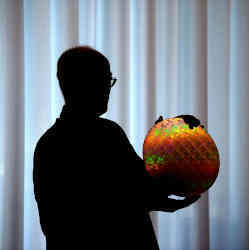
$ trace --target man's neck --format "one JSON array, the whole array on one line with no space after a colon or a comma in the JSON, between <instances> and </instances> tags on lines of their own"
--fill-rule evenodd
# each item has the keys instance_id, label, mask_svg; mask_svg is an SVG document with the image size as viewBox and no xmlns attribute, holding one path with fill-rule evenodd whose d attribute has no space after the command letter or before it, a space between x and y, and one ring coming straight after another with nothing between
<instances>
[{"instance_id":1,"label":"man's neck","mask_svg":"<svg viewBox=\"0 0 249 250\"><path fill-rule=\"evenodd\" d=\"M73 121L76 120L81 120L82 118L87 117L87 119L92 118L96 119L97 117L98 119L98 115L93 112L91 112L91 113L86 110L84 110L83 108L75 107L71 106L73 105L64 104L60 115L60 119Z\"/></svg>"}]
</instances>

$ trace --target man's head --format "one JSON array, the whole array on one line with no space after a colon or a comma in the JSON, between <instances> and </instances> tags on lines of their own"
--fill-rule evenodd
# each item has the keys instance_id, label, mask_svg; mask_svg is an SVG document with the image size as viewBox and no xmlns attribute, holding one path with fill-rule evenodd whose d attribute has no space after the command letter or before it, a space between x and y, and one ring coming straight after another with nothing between
<instances>
[{"instance_id":1,"label":"man's head","mask_svg":"<svg viewBox=\"0 0 249 250\"><path fill-rule=\"evenodd\" d=\"M78 46L69 49L62 53L57 64L57 76L59 83L66 105L70 105L76 109L80 109L88 113L101 115L107 111L107 106L109 98L110 88L110 84L112 76L108 59L102 54L96 50L88 46Z\"/></svg>"}]
</instances>

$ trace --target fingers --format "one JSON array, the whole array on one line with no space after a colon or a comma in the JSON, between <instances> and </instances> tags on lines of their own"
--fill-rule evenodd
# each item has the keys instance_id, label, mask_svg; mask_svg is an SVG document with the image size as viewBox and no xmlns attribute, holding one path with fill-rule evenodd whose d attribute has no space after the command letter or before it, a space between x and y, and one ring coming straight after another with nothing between
<instances>
[{"instance_id":1,"label":"fingers","mask_svg":"<svg viewBox=\"0 0 249 250\"><path fill-rule=\"evenodd\" d=\"M200 199L201 195L196 195L194 196L190 196L185 198L183 201L187 203L186 204L190 205L191 204L195 202Z\"/></svg>"},{"instance_id":2,"label":"fingers","mask_svg":"<svg viewBox=\"0 0 249 250\"><path fill-rule=\"evenodd\" d=\"M198 127L200 124L200 120L193 116L190 117L188 122L190 123L190 128L193 129L193 127Z\"/></svg>"},{"instance_id":3,"label":"fingers","mask_svg":"<svg viewBox=\"0 0 249 250\"><path fill-rule=\"evenodd\" d=\"M205 128L204 125L201 125L200 124L201 124L200 120L194 116L192 115L180 115L175 117L176 118L182 118L186 124L188 124L190 129L193 129L194 127L198 127L199 125L202 127L203 128ZM163 116L159 115L161 116L156 120L155 124L159 123L159 122L163 121Z\"/></svg>"},{"instance_id":4,"label":"fingers","mask_svg":"<svg viewBox=\"0 0 249 250\"><path fill-rule=\"evenodd\" d=\"M177 211L177 209L173 209L172 207L172 209L168 208L168 209L159 210L165 212L169 212L173 213L173 212Z\"/></svg>"},{"instance_id":5,"label":"fingers","mask_svg":"<svg viewBox=\"0 0 249 250\"><path fill-rule=\"evenodd\" d=\"M199 119L192 115L180 115L182 116L177 116L183 119L185 123L187 123L188 124L190 129L193 129L194 127L198 127L201 123Z\"/></svg>"},{"instance_id":6,"label":"fingers","mask_svg":"<svg viewBox=\"0 0 249 250\"><path fill-rule=\"evenodd\" d=\"M160 211L164 211L168 212L169 211L173 212L177 210L187 206L187 202L183 202L186 200L178 200L171 198L167 198L164 200L162 199L160 203L161 203L157 210Z\"/></svg>"},{"instance_id":7,"label":"fingers","mask_svg":"<svg viewBox=\"0 0 249 250\"><path fill-rule=\"evenodd\" d=\"M174 212L180 209L187 207L197 201L201 196L199 194L198 196L194 195L196 196L187 197L183 200L178 200L170 198L167 198L164 206L161 207L157 209L157 211L172 212Z\"/></svg>"},{"instance_id":8,"label":"fingers","mask_svg":"<svg viewBox=\"0 0 249 250\"><path fill-rule=\"evenodd\" d=\"M157 119L159 120L156 120L155 124L159 123L159 122L163 121L163 117L161 116Z\"/></svg>"}]
</instances>

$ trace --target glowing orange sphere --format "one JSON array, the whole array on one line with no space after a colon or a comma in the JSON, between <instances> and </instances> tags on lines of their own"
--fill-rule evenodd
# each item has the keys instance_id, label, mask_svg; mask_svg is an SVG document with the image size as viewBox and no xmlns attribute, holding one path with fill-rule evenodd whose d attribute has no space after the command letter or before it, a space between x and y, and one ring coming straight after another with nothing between
<instances>
[{"instance_id":1,"label":"glowing orange sphere","mask_svg":"<svg viewBox=\"0 0 249 250\"><path fill-rule=\"evenodd\" d=\"M214 183L218 175L220 163L218 150L214 141L204 128L200 126L190 129L189 127L182 118L168 118L154 125L149 131L144 141L143 148L143 157L147 172L154 178L170 177L171 180L178 180L178 183L182 183L181 190L177 190L173 194L180 196L184 196L192 194L198 195L208 190Z\"/></svg>"}]
</instances>

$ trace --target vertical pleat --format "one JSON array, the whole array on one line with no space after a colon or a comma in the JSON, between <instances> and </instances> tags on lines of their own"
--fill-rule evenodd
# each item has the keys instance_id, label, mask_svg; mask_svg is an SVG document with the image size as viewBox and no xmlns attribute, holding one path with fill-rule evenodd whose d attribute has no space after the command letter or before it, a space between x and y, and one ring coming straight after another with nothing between
<instances>
[{"instance_id":1,"label":"vertical pleat","mask_svg":"<svg viewBox=\"0 0 249 250\"><path fill-rule=\"evenodd\" d=\"M249 102L248 93L249 95L249 73L248 69L249 57L249 50L248 46L249 42L249 32L248 28L249 18L249 2L245 0L238 1L230 0L230 49L229 54L230 56L229 65L229 137L230 141L229 146L229 216L229 249L248 249L249 247L248 237L249 225L248 221L249 215L249 204L248 199L249 181L249 156L248 152L249 144L248 134L249 118L248 112Z\"/></svg>"},{"instance_id":2,"label":"vertical pleat","mask_svg":"<svg viewBox=\"0 0 249 250\"><path fill-rule=\"evenodd\" d=\"M155 88L156 100L156 114L155 121L161 114L164 118L168 116L167 112L168 108L168 102L166 97L168 89L168 84L167 77L168 73L167 69L168 59L168 39L170 36L168 33L168 20L169 16L168 1L160 0L156 0L156 26L155 28L156 32L155 36L156 50L156 84Z\"/></svg>"},{"instance_id":3,"label":"vertical pleat","mask_svg":"<svg viewBox=\"0 0 249 250\"><path fill-rule=\"evenodd\" d=\"M119 62L123 61L122 54L118 55L117 53L121 46L120 42L120 34L119 29L123 27L125 33L125 26L120 28L120 18L122 18L122 14L124 11L122 7L122 3L120 6L120 1L110 0L104 1L106 2L100 1L97 2L97 13L100 13L97 15L96 30L96 42L97 46L96 49L99 49L109 60L113 77L118 79L116 85L111 89L107 112L103 116L103 117L119 122L120 118L125 114L120 113L121 101L121 97L125 94L120 91L125 88L124 85L126 84L123 80L118 74L123 71L120 68Z\"/></svg>"},{"instance_id":4,"label":"vertical pleat","mask_svg":"<svg viewBox=\"0 0 249 250\"><path fill-rule=\"evenodd\" d=\"M207 114L207 46L206 40L207 36L207 1L180 1L158 1L158 21L157 25L158 33L157 74L161 82L157 82L157 89L158 93L157 98L164 97L160 99L165 106L160 110L165 113L164 117L172 117L178 114L191 114L197 116L206 126ZM209 249L209 235L208 198L206 193L198 203L179 211L175 214L171 214L159 213L159 238L161 249ZM156 104L160 105L159 99ZM167 229L166 225L171 225ZM179 240L179 233L181 236Z\"/></svg>"},{"instance_id":5,"label":"vertical pleat","mask_svg":"<svg viewBox=\"0 0 249 250\"><path fill-rule=\"evenodd\" d=\"M111 65L111 70L114 78L117 78L117 83L112 89L110 95L110 101L108 105L108 112L102 116L114 120L120 124L129 135L129 121L130 117L129 114L129 83L130 71L129 62L130 58L129 54L130 50L130 20L129 16L130 12L130 5L129 1L111 0L109 5L109 9L107 13L108 19L108 25L111 32L107 33L109 34L107 47L110 48L109 53L109 58ZM112 14L110 19L110 13Z\"/></svg>"},{"instance_id":6,"label":"vertical pleat","mask_svg":"<svg viewBox=\"0 0 249 250\"><path fill-rule=\"evenodd\" d=\"M139 51L140 46L139 31L141 26L140 19L141 11L139 7L139 1L130 1L131 6L130 19L130 74L129 103L130 125L130 140L135 149L137 150L139 146L136 142L137 142L137 138L139 131L140 117L138 117L139 111L139 104L140 96L139 92L140 86L139 87L140 79L139 61L140 57L140 49Z\"/></svg>"},{"instance_id":7,"label":"vertical pleat","mask_svg":"<svg viewBox=\"0 0 249 250\"><path fill-rule=\"evenodd\" d=\"M78 9L79 23L78 27L79 37L79 43L83 45L88 45L94 47L95 47L96 43L96 0L87 1L85 0L79 0L78 3Z\"/></svg>"},{"instance_id":8,"label":"vertical pleat","mask_svg":"<svg viewBox=\"0 0 249 250\"><path fill-rule=\"evenodd\" d=\"M191 107L188 112L198 117L207 128L207 1L192 0L190 3L191 13L191 55L190 53L191 61L190 65L191 69L191 80L190 84L191 92ZM191 206L192 208L192 220L193 222L191 230L191 236L192 242L191 249L197 249L209 249L209 201L208 192L205 192L202 196L201 200Z\"/></svg>"},{"instance_id":9,"label":"vertical pleat","mask_svg":"<svg viewBox=\"0 0 249 250\"><path fill-rule=\"evenodd\" d=\"M229 134L229 22L230 18L229 9L229 1L225 0L218 1L214 0L209 0L208 3L208 82L208 125L207 129L210 135L215 139L216 145L219 151L220 160L221 164L218 177L213 185L209 190L209 195L210 245L210 249L218 250L221 249L229 249L229 241L228 236L229 229L228 225L229 217L229 206L230 202L229 197L229 170L230 166L228 157L229 141L230 141Z\"/></svg>"},{"instance_id":10,"label":"vertical pleat","mask_svg":"<svg viewBox=\"0 0 249 250\"><path fill-rule=\"evenodd\" d=\"M50 28L50 49L51 79L51 106L52 118L51 122L54 122L59 115L61 111L62 107L64 103L64 99L60 89L58 80L56 76L57 70L57 62L61 53L70 48L79 45L79 40L81 36L82 39L82 29L83 29L81 21L84 18L79 19L79 7L81 7L82 1L78 3L78 0L66 1L68 0L64 0L60 1L50 1L50 10L49 8L51 19ZM89 11L84 8L86 6L82 6L84 11Z\"/></svg>"},{"instance_id":11,"label":"vertical pleat","mask_svg":"<svg viewBox=\"0 0 249 250\"><path fill-rule=\"evenodd\" d=\"M1 1L0 6L0 18L1 16L0 28L1 33L0 40L0 59L1 73L0 82L1 104L1 109L0 138L1 144L0 148L1 152L0 157L0 249L23 249L23 235L24 231L23 224L23 208L24 202L23 198L24 192L24 106L24 83L23 50L23 5L21 1Z\"/></svg>"},{"instance_id":12,"label":"vertical pleat","mask_svg":"<svg viewBox=\"0 0 249 250\"><path fill-rule=\"evenodd\" d=\"M179 106L179 96L178 57L179 51L178 47L179 25L178 13L179 9L179 1L168 1L158 0L156 3L156 86L155 84L156 92L156 109L157 115L154 120L155 121L161 114L164 119L172 117L178 114ZM174 249L181 243L179 238L176 242L177 233L179 229L176 224L179 218L168 213L158 212L158 236L159 244L161 249ZM185 240L185 237L181 238Z\"/></svg>"},{"instance_id":13,"label":"vertical pleat","mask_svg":"<svg viewBox=\"0 0 249 250\"><path fill-rule=\"evenodd\" d=\"M125 130L128 135L130 134L130 126L129 128L130 120L130 114L129 109L130 101L129 103L130 97L130 84L132 84L130 81L130 64L129 66L130 58L130 23L130 1L126 1L118 0L120 1L115 1L116 5L115 13L116 21L113 22L117 24L115 29L112 34L114 36L115 45L114 58L116 58L115 66L116 64L116 69L114 72L117 74L113 76L119 79L115 88L119 88L119 92L117 96L120 104L118 110L118 114L117 116L119 123ZM112 95L114 97L114 91Z\"/></svg>"},{"instance_id":14,"label":"vertical pleat","mask_svg":"<svg viewBox=\"0 0 249 250\"><path fill-rule=\"evenodd\" d=\"M154 124L156 117L156 65L156 45L155 41L156 37L156 3L153 1L144 1L142 7L144 11L143 11L141 27L144 27L143 34L144 36L140 37L141 41L140 48L142 48L141 53L140 69L141 75L141 79L140 86L141 84L140 93L141 97L139 106L140 110L139 114L141 123L139 127L139 143L138 152L143 159L143 146L144 140L148 132ZM151 212L150 216L151 216L152 221L155 233L158 235L158 227L157 212Z\"/></svg>"},{"instance_id":15,"label":"vertical pleat","mask_svg":"<svg viewBox=\"0 0 249 250\"><path fill-rule=\"evenodd\" d=\"M191 67L192 63L191 64L192 57L191 53L192 43L192 32L191 18L192 16L190 2L183 0L179 0L178 15L177 17L179 25L178 32L178 68L179 76L178 74L179 84L179 94L178 98L179 104L179 110L181 114L187 114L191 108L192 92L192 88L190 87L192 83L191 71Z\"/></svg>"},{"instance_id":16,"label":"vertical pleat","mask_svg":"<svg viewBox=\"0 0 249 250\"><path fill-rule=\"evenodd\" d=\"M38 211L36 203L34 200L32 175L33 165L33 155L36 144L39 138L46 130L51 123L51 45L50 40L51 34L50 30L51 26L50 11L50 4L49 0L41 1L24 0L24 54L25 58L24 62L25 72L25 140L25 172L24 181L25 185L24 194L24 250L30 250L35 249L39 250L45 248L44 236L40 232L40 227ZM40 237L36 237L39 233Z\"/></svg>"}]
</instances>

